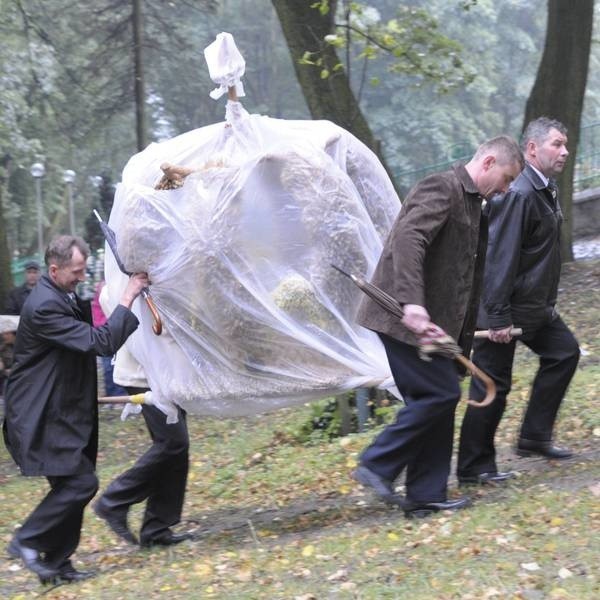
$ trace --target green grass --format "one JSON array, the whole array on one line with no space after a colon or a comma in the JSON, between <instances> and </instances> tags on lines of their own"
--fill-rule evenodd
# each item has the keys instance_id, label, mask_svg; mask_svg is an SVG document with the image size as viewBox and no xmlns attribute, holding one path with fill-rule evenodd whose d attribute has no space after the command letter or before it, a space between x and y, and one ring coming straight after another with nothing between
<instances>
[{"instance_id":1,"label":"green grass","mask_svg":"<svg viewBox=\"0 0 600 600\"><path fill-rule=\"evenodd\" d=\"M594 600L600 597L598 569L600 562L600 467L598 463L600 367L600 342L598 332L600 291L589 271L598 274L598 262L566 272L571 282L562 297L563 317L575 330L586 352L561 410L556 438L579 452L576 459L561 463L535 459L518 459L511 453L536 362L530 352L518 350L513 390L497 439L502 466L517 470L520 476L507 488L470 489L476 503L470 510L411 521L374 500L349 478L361 450L372 440L376 430L327 442L295 443L290 433L311 416L310 407L283 410L273 414L238 420L190 418L191 464L182 528L195 530L198 539L169 549L142 550L122 544L88 509L76 558L77 567L97 569L98 577L83 583L46 591L18 561L4 560L0 564L0 596L13 599L48 598L136 599L141 598L296 599L383 599L438 600L453 599ZM149 442L142 420L135 417L122 424L117 411L102 410L98 473L103 487L137 458ZM43 478L20 478L2 446L0 456L0 543L7 544L19 523L46 493ZM139 527L142 506L132 509L130 519L133 528ZM465 406L462 402L457 415L457 429ZM452 476L450 495L459 494ZM583 295L582 280L589 282Z\"/></svg>"}]
</instances>

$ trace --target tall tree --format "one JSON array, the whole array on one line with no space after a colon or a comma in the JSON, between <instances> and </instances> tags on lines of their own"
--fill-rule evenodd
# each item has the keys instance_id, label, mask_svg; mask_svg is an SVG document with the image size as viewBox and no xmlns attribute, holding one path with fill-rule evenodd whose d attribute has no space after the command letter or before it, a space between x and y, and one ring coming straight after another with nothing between
<instances>
[{"instance_id":1,"label":"tall tree","mask_svg":"<svg viewBox=\"0 0 600 600\"><path fill-rule=\"evenodd\" d=\"M99 178L99 182L97 194L94 200L95 206L102 218L107 222L114 202L115 192L115 186L112 182L110 174L104 172ZM86 240L93 251L104 246L105 239L95 216L92 211L88 216L85 221Z\"/></svg>"},{"instance_id":2,"label":"tall tree","mask_svg":"<svg viewBox=\"0 0 600 600\"><path fill-rule=\"evenodd\" d=\"M135 96L136 118L137 150L140 151L146 147L147 141L145 118L145 109L146 103L142 40L143 35L142 26L142 21L141 0L132 0L132 19L133 41L134 86Z\"/></svg>"},{"instance_id":3,"label":"tall tree","mask_svg":"<svg viewBox=\"0 0 600 600\"><path fill-rule=\"evenodd\" d=\"M404 75L416 83L423 81L435 82L442 91L468 83L472 77L463 69L459 45L439 31L436 20L425 10L411 6L397 6L394 18L382 19L378 8L350 0L271 0L280 21L300 84L312 117L316 119L328 119L348 130L379 155L390 175L379 144L360 106L360 99L365 86L368 63L382 53L390 59L388 69L391 73ZM359 67L357 76L351 80L354 65ZM337 49L345 49L343 60L338 54Z\"/></svg>"},{"instance_id":4,"label":"tall tree","mask_svg":"<svg viewBox=\"0 0 600 600\"><path fill-rule=\"evenodd\" d=\"M7 295L13 284L11 277L11 260L6 233L7 230L3 207L6 195L8 177L11 161L11 157L7 154L0 158L0 312L4 312Z\"/></svg>"},{"instance_id":5,"label":"tall tree","mask_svg":"<svg viewBox=\"0 0 600 600\"><path fill-rule=\"evenodd\" d=\"M345 68L339 68L340 61L334 45L328 44L325 40L326 36L335 35L335 19L337 0L331 0L319 11L312 0L272 0L283 30L293 62L295 71L313 119L328 119L350 131L371 149L379 154L379 146L363 114L351 88ZM306 67L302 60L307 54L319 56L319 69Z\"/></svg>"},{"instance_id":6,"label":"tall tree","mask_svg":"<svg viewBox=\"0 0 600 600\"><path fill-rule=\"evenodd\" d=\"M576 0L568 3L560 0L548 0L548 16L545 46L536 79L526 104L524 126L531 120L541 116L546 116L558 119L568 127L570 157L563 172L559 178L561 205L565 219L562 240L563 261L573 260L572 243L572 212L573 178L588 71L593 24L594 0Z\"/></svg>"}]
</instances>

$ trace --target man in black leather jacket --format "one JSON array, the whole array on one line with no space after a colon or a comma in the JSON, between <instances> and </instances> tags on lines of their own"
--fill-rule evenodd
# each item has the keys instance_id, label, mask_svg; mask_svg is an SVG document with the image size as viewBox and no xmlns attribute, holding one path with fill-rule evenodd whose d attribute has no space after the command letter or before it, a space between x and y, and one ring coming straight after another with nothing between
<instances>
[{"instance_id":1,"label":"man in black leather jacket","mask_svg":"<svg viewBox=\"0 0 600 600\"><path fill-rule=\"evenodd\" d=\"M484 408L468 407L462 425L457 469L458 483L497 484L511 478L515 474L499 472L496 463L494 436L506 405L506 398L511 389L512 369L516 340L510 336L511 327L521 327L524 331L519 340L539 356L540 364L533 383L516 450L519 456L539 455L554 459L565 459L573 455L570 451L553 445L552 438L554 423L562 400L576 369L580 355L578 343L555 309L561 265L560 244L560 228L563 220L553 176L563 170L568 155L566 128L562 123L543 116L529 123L524 133L522 143L527 165L505 194L491 201L489 219L489 236L482 298L478 319L479 328L489 329L489 339L475 340L473 361L493 378L497 387L497 396L492 404ZM472 379L470 398L481 399L486 394L478 380Z\"/></svg>"}]
</instances>

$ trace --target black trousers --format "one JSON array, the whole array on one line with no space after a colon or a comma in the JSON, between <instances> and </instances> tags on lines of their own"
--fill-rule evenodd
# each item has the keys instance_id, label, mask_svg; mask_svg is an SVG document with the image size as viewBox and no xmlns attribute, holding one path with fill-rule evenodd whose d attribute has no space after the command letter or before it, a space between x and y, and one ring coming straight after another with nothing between
<instances>
[{"instance_id":1,"label":"black trousers","mask_svg":"<svg viewBox=\"0 0 600 600\"><path fill-rule=\"evenodd\" d=\"M406 499L418 502L447 500L447 485L452 451L455 410L460 397L460 390L458 376L454 361L449 358L433 355L430 362L420 359L416 348L380 334L385 347L393 377L406 405L397 414L395 423L388 425L361 455L361 463L385 479L393 482L406 467Z\"/></svg>"},{"instance_id":2,"label":"black trousers","mask_svg":"<svg viewBox=\"0 0 600 600\"><path fill-rule=\"evenodd\" d=\"M69 558L79 545L84 509L98 490L98 480L94 471L68 476L47 476L51 488L47 495L28 517L16 535L20 543L43 553L49 567L59 569L69 565ZM90 469L94 468L90 461Z\"/></svg>"},{"instance_id":3,"label":"black trousers","mask_svg":"<svg viewBox=\"0 0 600 600\"><path fill-rule=\"evenodd\" d=\"M580 353L578 342L560 317L556 316L552 321L532 331L525 331L519 340L539 356L539 368L534 378L519 437L531 440L542 441L551 441L555 421L561 403L578 364ZM458 476L473 476L481 473L497 471L494 437L506 406L506 399L511 389L513 361L517 339L507 344L495 343L485 339L479 339L474 342L473 362L493 378L497 387L496 399L488 406L483 408L469 406L462 422L457 469ZM484 398L485 392L479 380L471 379L470 397L478 400Z\"/></svg>"},{"instance_id":4,"label":"black trousers","mask_svg":"<svg viewBox=\"0 0 600 600\"><path fill-rule=\"evenodd\" d=\"M136 462L132 467L112 481L99 500L102 507L115 513L125 515L131 505L147 500L140 533L140 542L147 542L180 521L183 506L189 463L189 440L185 411L178 409L178 423L167 424L165 414L153 405L142 405L142 413L152 440L152 446ZM133 394L147 391L147 389L127 387L128 393Z\"/></svg>"}]
</instances>

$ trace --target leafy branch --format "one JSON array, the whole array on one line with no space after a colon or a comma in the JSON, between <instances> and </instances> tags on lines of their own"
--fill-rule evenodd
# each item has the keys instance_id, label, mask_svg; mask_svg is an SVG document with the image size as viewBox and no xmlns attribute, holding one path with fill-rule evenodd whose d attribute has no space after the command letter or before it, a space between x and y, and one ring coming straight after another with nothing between
<instances>
[{"instance_id":1,"label":"leafy branch","mask_svg":"<svg viewBox=\"0 0 600 600\"><path fill-rule=\"evenodd\" d=\"M350 78L351 54L354 49L354 59L363 61L359 96L365 79L368 61L383 59L388 60L387 70L392 73L415 77L415 85L420 85L423 79L433 83L440 92L444 93L469 83L474 79L474 74L466 69L460 56L462 49L460 44L439 32L437 20L422 9L410 7L400 7L395 18L383 20L378 10L374 7L349 0L345 0L336 10L335 31L323 38L323 44L331 46L338 50L345 50L346 66L340 62L331 69L323 68L322 51L306 52L300 63L321 67L321 78L327 78L343 67ZM311 5L324 15L336 8L336 3L328 0L321 0ZM370 83L376 86L379 82L378 78L372 78Z\"/></svg>"}]
</instances>

